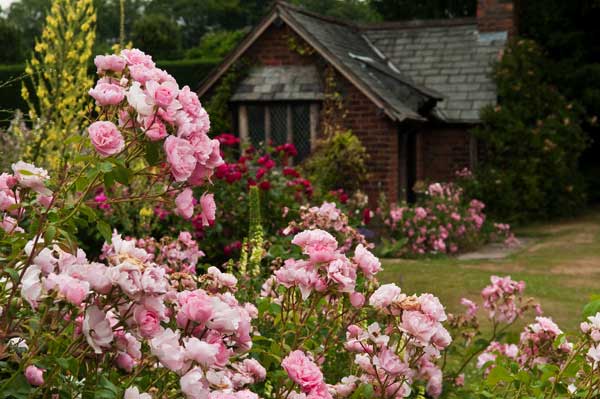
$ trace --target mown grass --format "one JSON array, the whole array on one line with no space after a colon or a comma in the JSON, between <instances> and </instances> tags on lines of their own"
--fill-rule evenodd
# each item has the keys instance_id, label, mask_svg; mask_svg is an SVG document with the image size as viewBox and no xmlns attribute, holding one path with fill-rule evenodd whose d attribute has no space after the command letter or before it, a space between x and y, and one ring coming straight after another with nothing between
<instances>
[{"instance_id":1,"label":"mown grass","mask_svg":"<svg viewBox=\"0 0 600 399\"><path fill-rule=\"evenodd\" d=\"M591 295L600 293L600 209L595 209L576 218L556 222L533 225L517 230L517 237L527 237L531 242L522 249L502 260L490 260L462 261L455 258L436 258L413 260L399 260L389 259L383 261L384 269L380 276L381 282L395 282L407 293L430 292L438 296L449 312L457 312L463 310L459 303L461 297L477 299L482 288L488 284L491 275L510 275L513 279L526 281L526 295L535 297L542 305L545 315L552 317L564 331L571 332L576 330L581 320L581 310L588 301ZM516 331L522 327L521 322L512 330ZM532 315L524 321L532 320Z\"/></svg>"}]
</instances>

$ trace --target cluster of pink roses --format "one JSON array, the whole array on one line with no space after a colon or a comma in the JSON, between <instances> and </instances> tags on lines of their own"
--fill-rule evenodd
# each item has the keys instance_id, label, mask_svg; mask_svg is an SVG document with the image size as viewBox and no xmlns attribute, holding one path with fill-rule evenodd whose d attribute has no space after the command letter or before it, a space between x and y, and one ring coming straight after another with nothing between
<instances>
[{"instance_id":1,"label":"cluster of pink roses","mask_svg":"<svg viewBox=\"0 0 600 399\"><path fill-rule=\"evenodd\" d=\"M257 317L258 311L252 304L240 304L233 295L237 284L236 278L213 267L199 280L191 267L201 254L189 233L182 233L176 243L170 243L162 247L160 252L149 252L144 248L155 249L156 244L143 240L123 239L115 232L110 245L105 245L103 252L106 263L89 262L81 249L75 255L67 252L57 245L50 246L27 244L26 251L33 261L25 270L21 288L21 296L35 309L39 303L49 297L60 303L71 305L70 317L65 318L64 323L74 323L76 338L87 341L88 349L97 354L109 354L116 366L129 374L141 368L154 368L156 363L180 376L180 390L187 398L259 398L256 394L246 390L247 386L265 378L265 370L259 363L245 355L251 347L251 320ZM26 369L26 376L33 385L43 385L43 371L33 365Z\"/></svg>"},{"instance_id":2,"label":"cluster of pink roses","mask_svg":"<svg viewBox=\"0 0 600 399\"><path fill-rule=\"evenodd\" d=\"M304 230L317 229L324 230L336 235L342 239L342 245L339 251L345 252L353 246L357 244L362 244L366 248L371 248L374 246L368 243L364 236L349 223L348 217L337 207L335 203L325 201L319 206L304 206L300 207L300 221L291 221L283 231L284 236ZM283 212L288 212L287 207Z\"/></svg>"},{"instance_id":3,"label":"cluster of pink roses","mask_svg":"<svg viewBox=\"0 0 600 399\"><path fill-rule=\"evenodd\" d=\"M566 340L556 346L555 341L559 336L563 335L563 331L554 322L551 318L538 316L535 322L525 327L520 336L518 361L522 367L534 368L537 365L550 363L555 364L561 364L571 352L574 345Z\"/></svg>"},{"instance_id":4,"label":"cluster of pink roses","mask_svg":"<svg viewBox=\"0 0 600 399\"><path fill-rule=\"evenodd\" d=\"M52 191L47 188L46 184L49 177L47 171L25 162L20 161L12 165L13 174L4 173L0 174L0 228L9 234L16 232L23 232L23 230L19 225L19 220L23 217L24 211L24 205L22 202L21 191L27 190L37 194L36 203L46 208L52 203Z\"/></svg>"},{"instance_id":5,"label":"cluster of pink roses","mask_svg":"<svg viewBox=\"0 0 600 399\"><path fill-rule=\"evenodd\" d=\"M324 380L324 377L320 369L313 360L308 357L304 352L297 350L292 352L280 363L292 381L300 387L302 393L294 392L287 396L289 399L333 399Z\"/></svg>"},{"instance_id":6,"label":"cluster of pink roses","mask_svg":"<svg viewBox=\"0 0 600 399\"><path fill-rule=\"evenodd\" d=\"M441 323L447 319L444 309L437 298L430 294L423 294L419 296L409 296L402 293L400 288L393 284L387 284L378 288L370 297L369 304L374 308L387 317L387 324L383 328L376 322L364 329L356 325L348 326L345 348L349 351L356 353L355 362L360 368L359 376L348 377L348 381L369 383L374 386L378 398L402 398L411 395L411 386L416 379L425 381L428 394L437 398L442 392L442 372L434 363L440 356L440 351L446 348L452 340L448 332ZM348 385L338 385L336 390L349 391Z\"/></svg>"},{"instance_id":7,"label":"cluster of pink roses","mask_svg":"<svg viewBox=\"0 0 600 399\"><path fill-rule=\"evenodd\" d=\"M423 200L415 206L392 206L387 214L379 212L390 229L393 237L408 240L404 246L404 251L409 254L418 255L433 253L457 253L489 238L481 235L486 234L483 228L486 221L486 216L483 210L485 206L482 202L474 199L467 203L464 201L462 189L451 183L433 183L423 192ZM495 224L492 238L504 237L507 245L513 245L517 242L510 230L510 226L503 224Z\"/></svg>"},{"instance_id":8,"label":"cluster of pink roses","mask_svg":"<svg viewBox=\"0 0 600 399\"><path fill-rule=\"evenodd\" d=\"M349 294L351 302L357 307L361 307L365 300L364 295L355 291L358 271L362 273L367 279L372 279L375 274L381 270L381 265L378 259L367 249L361 243L356 247L354 257L348 258L338 247L338 241L329 233L319 229L302 231L294 236L292 244L299 246L308 259L297 260L292 258L286 260L283 266L274 272L273 278L276 283L287 288L298 287L302 294L303 299L308 298L312 291L323 292L329 290L336 292Z\"/></svg>"},{"instance_id":9,"label":"cluster of pink roses","mask_svg":"<svg viewBox=\"0 0 600 399\"><path fill-rule=\"evenodd\" d=\"M187 86L180 88L174 78L165 71L156 67L151 57L136 49L125 49L119 54L96 56L95 61L100 78L95 86L89 93L110 118L118 118L118 126L109 120L93 122L88 129L89 137L98 154L103 157L113 156L122 152L130 142L133 145L145 141L162 141L171 176L177 182L184 182L192 186L200 186L210 179L214 172L223 162L220 151L219 140L209 138L210 121L196 94ZM177 213L188 219L193 216L194 204L191 189L185 188L176 199ZM206 204L210 199L203 196L200 201L204 212L210 214L209 208L214 208L214 203Z\"/></svg>"},{"instance_id":10,"label":"cluster of pink roses","mask_svg":"<svg viewBox=\"0 0 600 399\"><path fill-rule=\"evenodd\" d=\"M521 303L522 299L521 295L525 288L525 281L519 281L519 282L512 280L509 275L504 277L492 276L490 278L491 284L487 286L481 291L481 295L484 302L483 305L489 314L489 318L504 323L511 323L525 311L526 307Z\"/></svg>"}]
</instances>

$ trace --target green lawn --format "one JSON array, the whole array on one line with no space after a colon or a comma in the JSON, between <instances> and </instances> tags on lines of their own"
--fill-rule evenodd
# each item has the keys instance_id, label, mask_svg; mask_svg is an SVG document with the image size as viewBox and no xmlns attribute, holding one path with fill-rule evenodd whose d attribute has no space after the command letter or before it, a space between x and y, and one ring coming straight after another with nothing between
<instances>
[{"instance_id":1,"label":"green lawn","mask_svg":"<svg viewBox=\"0 0 600 399\"><path fill-rule=\"evenodd\" d=\"M459 303L461 297L480 299L479 292L488 283L491 275L510 275L513 279L526 281L526 295L535 297L542 305L545 315L552 317L564 331L575 331L581 320L581 311L591 294L600 293L600 209L594 209L577 218L563 221L532 226L517 230L517 237L528 237L532 242L506 259L498 260L461 261L454 258L439 258L412 260L399 260L389 259L383 261L384 269L379 280L385 283L394 282L407 293L430 292L438 296L449 312L453 312L463 310Z\"/></svg>"}]
</instances>

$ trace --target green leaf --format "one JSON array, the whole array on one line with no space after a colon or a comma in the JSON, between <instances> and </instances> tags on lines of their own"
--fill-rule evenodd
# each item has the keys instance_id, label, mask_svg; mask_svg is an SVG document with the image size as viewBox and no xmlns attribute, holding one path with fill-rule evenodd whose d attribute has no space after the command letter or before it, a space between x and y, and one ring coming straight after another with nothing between
<instances>
[{"instance_id":1,"label":"green leaf","mask_svg":"<svg viewBox=\"0 0 600 399\"><path fill-rule=\"evenodd\" d=\"M600 298L596 298L584 306L583 311L583 316L586 318L592 316L594 316L596 313L600 312Z\"/></svg>"},{"instance_id":2,"label":"green leaf","mask_svg":"<svg viewBox=\"0 0 600 399\"><path fill-rule=\"evenodd\" d=\"M106 161L99 164L98 167L99 170L105 173L107 173L111 172L113 168L113 164L110 162Z\"/></svg>"},{"instance_id":3,"label":"green leaf","mask_svg":"<svg viewBox=\"0 0 600 399\"><path fill-rule=\"evenodd\" d=\"M130 183L131 175L132 174L131 170L122 166L118 165L113 169L113 171L112 172L116 181L122 184L127 185Z\"/></svg>"},{"instance_id":4,"label":"green leaf","mask_svg":"<svg viewBox=\"0 0 600 399\"><path fill-rule=\"evenodd\" d=\"M97 220L97 226L98 230L103 238L104 238L106 242L110 243L111 241L112 235L112 231L110 225L109 225L105 222L101 220Z\"/></svg>"},{"instance_id":5,"label":"green leaf","mask_svg":"<svg viewBox=\"0 0 600 399\"><path fill-rule=\"evenodd\" d=\"M161 145L160 142L148 142L145 146L145 157L149 165L155 165L159 160L160 153L160 149Z\"/></svg>"},{"instance_id":6,"label":"green leaf","mask_svg":"<svg viewBox=\"0 0 600 399\"><path fill-rule=\"evenodd\" d=\"M105 376L101 376L99 382L98 387L94 395L94 399L113 399L118 397L119 393L119 389L109 380Z\"/></svg>"},{"instance_id":7,"label":"green leaf","mask_svg":"<svg viewBox=\"0 0 600 399\"><path fill-rule=\"evenodd\" d=\"M71 357L69 358L57 358L55 359L57 364L62 368L74 374L77 372L78 366L77 361L75 358Z\"/></svg>"},{"instance_id":8,"label":"green leaf","mask_svg":"<svg viewBox=\"0 0 600 399\"><path fill-rule=\"evenodd\" d=\"M500 382L509 382L513 380L513 377L505 367L498 365L496 365L490 372L488 376L486 381L488 385L493 386L497 385Z\"/></svg>"},{"instance_id":9,"label":"green leaf","mask_svg":"<svg viewBox=\"0 0 600 399\"><path fill-rule=\"evenodd\" d=\"M49 225L46 229L44 236L44 242L46 245L50 245L53 241L56 234L56 230L55 226L51 225Z\"/></svg>"}]
</instances>

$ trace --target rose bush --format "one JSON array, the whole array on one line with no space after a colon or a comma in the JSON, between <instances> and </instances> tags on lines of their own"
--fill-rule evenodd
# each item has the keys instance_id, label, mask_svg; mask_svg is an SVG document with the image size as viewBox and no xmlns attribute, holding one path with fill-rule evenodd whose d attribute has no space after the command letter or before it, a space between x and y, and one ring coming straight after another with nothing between
<instances>
[{"instance_id":1,"label":"rose bush","mask_svg":"<svg viewBox=\"0 0 600 399\"><path fill-rule=\"evenodd\" d=\"M384 242L382 255L407 255L411 256L429 254L454 254L476 248L487 242L502 239L505 244L510 246L518 243L507 224L493 223L488 220L484 212L485 204L476 199L468 199L464 197L462 188L454 183L434 183L427 186L414 205L394 205L388 206L384 204L379 208L378 212L387 228L387 236L391 237L391 242Z\"/></svg>"}]
</instances>

